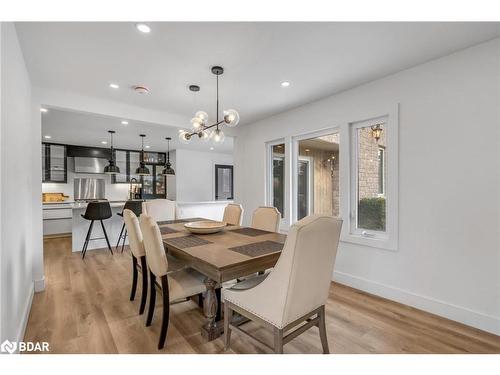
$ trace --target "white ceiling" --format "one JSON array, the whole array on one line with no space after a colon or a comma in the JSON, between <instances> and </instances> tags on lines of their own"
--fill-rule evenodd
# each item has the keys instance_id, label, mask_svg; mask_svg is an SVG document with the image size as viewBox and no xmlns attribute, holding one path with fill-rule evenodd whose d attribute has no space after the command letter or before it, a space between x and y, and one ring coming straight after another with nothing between
<instances>
[{"instance_id":1,"label":"white ceiling","mask_svg":"<svg viewBox=\"0 0 500 375\"><path fill-rule=\"evenodd\" d=\"M115 130L114 147L135 150L141 150L141 139L138 134L146 134L145 144L150 146L149 151L167 152L167 142L164 137L172 137L170 150L183 149L212 152L232 153L233 147L233 138L226 136L224 143L215 145L211 142L202 142L195 138L187 145L181 144L178 139L178 128L163 125L129 120L127 125L121 125L122 119L106 116L47 107L49 112L42 114L42 140L48 142L99 147L110 147L108 130ZM44 135L49 135L52 139L45 139ZM103 146L102 142L107 140L108 144ZM215 149L210 150L211 146Z\"/></svg>"},{"instance_id":2,"label":"white ceiling","mask_svg":"<svg viewBox=\"0 0 500 375\"><path fill-rule=\"evenodd\" d=\"M238 109L243 123L249 123L303 104L499 36L498 23L242 23L201 23L173 22L151 23L152 31L149 35L138 32L132 22L78 23L36 23L16 23L20 40L32 81L38 86L72 91L182 115L187 121L198 108L206 109L213 119L215 80L210 71L211 65L220 64L226 69L220 83L223 107ZM151 95L140 96L129 88L136 84L144 84L150 88ZM202 90L196 94L187 91L188 84L199 84ZM107 86L111 81L121 85L120 90L112 90ZM292 85L283 89L279 83L288 79Z\"/></svg>"}]
</instances>

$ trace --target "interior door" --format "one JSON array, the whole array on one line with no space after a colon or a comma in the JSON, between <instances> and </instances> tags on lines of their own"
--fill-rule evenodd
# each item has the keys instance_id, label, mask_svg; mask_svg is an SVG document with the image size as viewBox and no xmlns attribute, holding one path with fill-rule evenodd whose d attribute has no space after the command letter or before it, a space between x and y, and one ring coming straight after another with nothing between
<instances>
[{"instance_id":1,"label":"interior door","mask_svg":"<svg viewBox=\"0 0 500 375\"><path fill-rule=\"evenodd\" d=\"M233 199L233 165L215 165L215 200L229 200Z\"/></svg>"}]
</instances>

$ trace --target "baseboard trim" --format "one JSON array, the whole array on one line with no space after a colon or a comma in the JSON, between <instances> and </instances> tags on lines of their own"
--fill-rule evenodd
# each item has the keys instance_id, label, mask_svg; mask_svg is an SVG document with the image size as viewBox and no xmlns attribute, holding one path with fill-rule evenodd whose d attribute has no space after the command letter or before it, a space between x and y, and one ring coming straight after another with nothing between
<instances>
[{"instance_id":1,"label":"baseboard trim","mask_svg":"<svg viewBox=\"0 0 500 375\"><path fill-rule=\"evenodd\" d=\"M500 320L499 318L466 308L404 290L339 271L334 271L333 276L334 281L372 294L429 312L436 315L500 336Z\"/></svg>"},{"instance_id":2,"label":"baseboard trim","mask_svg":"<svg viewBox=\"0 0 500 375\"><path fill-rule=\"evenodd\" d=\"M41 292L45 290L45 279L43 276L41 279L37 280L34 281L34 292Z\"/></svg>"},{"instance_id":3,"label":"baseboard trim","mask_svg":"<svg viewBox=\"0 0 500 375\"><path fill-rule=\"evenodd\" d=\"M17 342L25 341L24 340L24 338L28 321L29 319L31 309L34 293L35 288L33 282L30 287L29 294L26 304L23 311L23 315L22 319L17 336ZM19 346L17 346L16 351L15 353L19 354Z\"/></svg>"}]
</instances>

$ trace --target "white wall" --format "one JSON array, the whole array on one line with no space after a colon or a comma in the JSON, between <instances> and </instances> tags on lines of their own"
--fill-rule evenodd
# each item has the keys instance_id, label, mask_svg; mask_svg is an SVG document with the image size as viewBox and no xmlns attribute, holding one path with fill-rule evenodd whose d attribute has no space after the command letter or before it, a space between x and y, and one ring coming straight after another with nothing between
<instances>
[{"instance_id":1,"label":"white wall","mask_svg":"<svg viewBox=\"0 0 500 375\"><path fill-rule=\"evenodd\" d=\"M105 183L105 194L107 199L112 201L119 200L124 200L128 199L129 184L111 184L111 176L104 174L90 174L74 173L74 158L70 157L68 159L68 164L67 183L42 183L42 192L47 193L56 193L60 192L69 196L68 201L74 201L74 178L95 178L104 179Z\"/></svg>"},{"instance_id":2,"label":"white wall","mask_svg":"<svg viewBox=\"0 0 500 375\"><path fill-rule=\"evenodd\" d=\"M175 171L176 200L182 202L194 202L213 201L215 198L215 164L233 165L233 155L214 152L203 152L187 150L176 150L174 167Z\"/></svg>"},{"instance_id":3,"label":"white wall","mask_svg":"<svg viewBox=\"0 0 500 375\"><path fill-rule=\"evenodd\" d=\"M40 242L32 238L37 229L33 227L32 218L33 214L32 203L34 194L33 187L37 175L32 175L33 157L32 146L36 137L31 128L32 109L31 92L31 85L19 45L15 29L12 23L1 23L1 30L1 99L1 242L1 340L8 339L16 341L22 340L34 290L33 277L33 252Z\"/></svg>"},{"instance_id":4,"label":"white wall","mask_svg":"<svg viewBox=\"0 0 500 375\"><path fill-rule=\"evenodd\" d=\"M500 41L496 39L321 100L240 128L235 143L235 169L245 173L235 173L235 200L243 204L245 211L244 221L248 224L250 213L258 206L265 203L265 142L287 136L295 135L358 120L357 115L400 103L399 136L399 250L395 252L341 242L333 278L343 283L395 300L495 333L500 335L500 304L499 175L499 49Z\"/></svg>"}]
</instances>

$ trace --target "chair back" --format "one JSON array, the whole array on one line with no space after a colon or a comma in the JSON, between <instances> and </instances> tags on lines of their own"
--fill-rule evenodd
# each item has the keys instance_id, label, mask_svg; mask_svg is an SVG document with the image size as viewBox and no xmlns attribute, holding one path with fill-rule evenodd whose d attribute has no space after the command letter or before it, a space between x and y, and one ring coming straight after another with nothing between
<instances>
[{"instance_id":1,"label":"chair back","mask_svg":"<svg viewBox=\"0 0 500 375\"><path fill-rule=\"evenodd\" d=\"M175 214L176 206L175 202L167 199L153 199L155 200L146 201L142 203L142 213L144 213L152 218L157 222L161 221L174 220L175 218Z\"/></svg>"},{"instance_id":2,"label":"chair back","mask_svg":"<svg viewBox=\"0 0 500 375\"><path fill-rule=\"evenodd\" d=\"M251 227L253 228L271 232L279 232L279 227L281 215L279 211L274 207L265 207L263 206L256 209L253 214L252 219Z\"/></svg>"},{"instance_id":3,"label":"chair back","mask_svg":"<svg viewBox=\"0 0 500 375\"><path fill-rule=\"evenodd\" d=\"M231 203L226 206L224 211L223 218L223 222L229 225L233 225L240 226L242 218L243 210L242 206L239 204L235 204Z\"/></svg>"},{"instance_id":4,"label":"chair back","mask_svg":"<svg viewBox=\"0 0 500 375\"><path fill-rule=\"evenodd\" d=\"M263 303L267 303L268 316L274 321L284 326L325 304L328 297L342 224L342 220L331 216L317 215L311 215L299 221L291 227L281 254L274 268L263 282L253 289L254 298L258 299Z\"/></svg>"},{"instance_id":5,"label":"chair back","mask_svg":"<svg viewBox=\"0 0 500 375\"><path fill-rule=\"evenodd\" d=\"M139 221L141 230L143 235L143 239L146 256L146 260L149 268L154 275L158 277L164 276L168 271L168 262L163 245L162 238L158 225L153 218L143 213L140 217Z\"/></svg>"},{"instance_id":6,"label":"chair back","mask_svg":"<svg viewBox=\"0 0 500 375\"><path fill-rule=\"evenodd\" d=\"M128 235L129 242L129 246L133 255L137 258L139 258L145 255L144 243L143 242L143 237L138 218L134 212L130 209L123 209L123 216L127 231Z\"/></svg>"},{"instance_id":7,"label":"chair back","mask_svg":"<svg viewBox=\"0 0 500 375\"><path fill-rule=\"evenodd\" d=\"M138 218L142 212L142 203L145 201L141 200L127 200L125 203L123 210L123 211L126 209L131 210Z\"/></svg>"},{"instance_id":8,"label":"chair back","mask_svg":"<svg viewBox=\"0 0 500 375\"><path fill-rule=\"evenodd\" d=\"M104 220L112 217L112 213L110 203L107 201L92 201L87 204L86 212L85 210L84 218L88 220Z\"/></svg>"}]
</instances>

